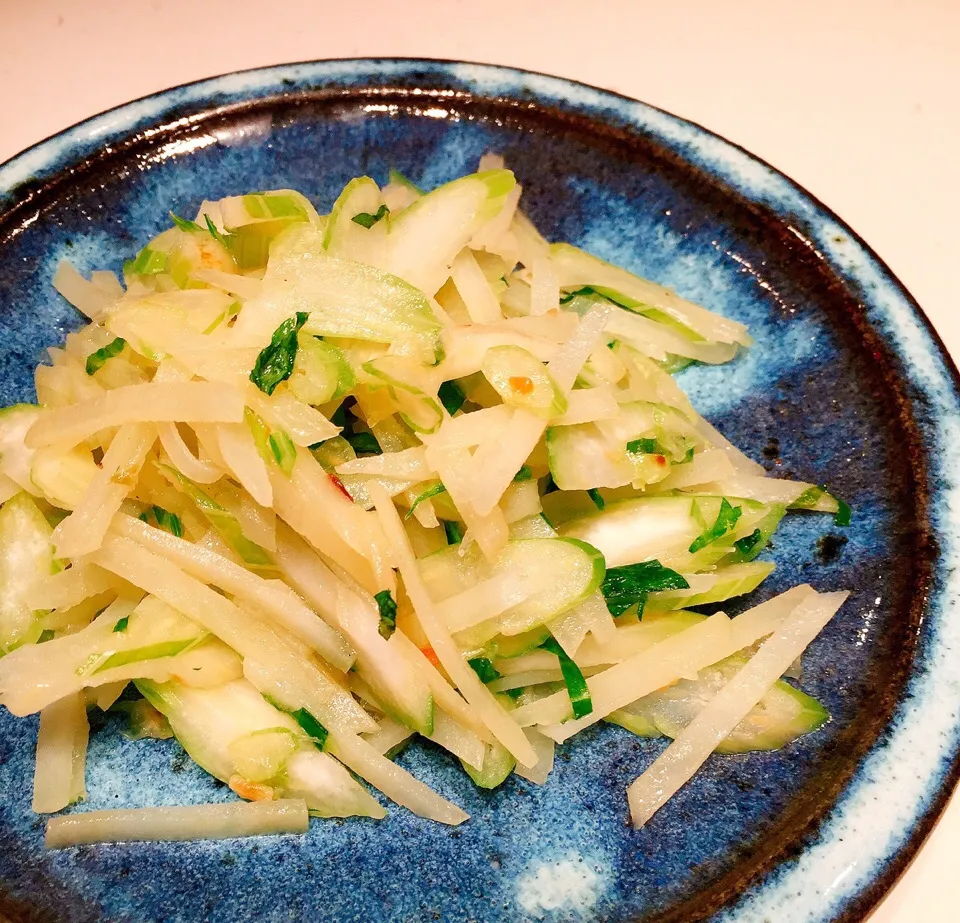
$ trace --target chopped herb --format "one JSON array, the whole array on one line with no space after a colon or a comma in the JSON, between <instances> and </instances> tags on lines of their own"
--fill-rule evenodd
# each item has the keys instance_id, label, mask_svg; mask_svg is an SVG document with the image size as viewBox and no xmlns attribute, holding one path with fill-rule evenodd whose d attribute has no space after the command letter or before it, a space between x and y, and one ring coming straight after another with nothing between
<instances>
[{"instance_id":1,"label":"chopped herb","mask_svg":"<svg viewBox=\"0 0 960 923\"><path fill-rule=\"evenodd\" d=\"M756 547L763 541L763 534L759 528L754 530L751 534L734 542L736 549L745 557L751 555Z\"/></svg>"},{"instance_id":2,"label":"chopped herb","mask_svg":"<svg viewBox=\"0 0 960 923\"><path fill-rule=\"evenodd\" d=\"M521 482L531 480L533 476L531 467L527 465L523 465L514 476L513 481L516 482Z\"/></svg>"},{"instance_id":3,"label":"chopped herb","mask_svg":"<svg viewBox=\"0 0 960 923\"><path fill-rule=\"evenodd\" d=\"M181 218L171 211L169 215L176 227L182 231L191 233L202 232L204 230L200 225L193 221Z\"/></svg>"},{"instance_id":4,"label":"chopped herb","mask_svg":"<svg viewBox=\"0 0 960 923\"><path fill-rule=\"evenodd\" d=\"M55 637L55 632L50 629L44 629L41 633L39 637L37 642L38 644L47 642Z\"/></svg>"},{"instance_id":5,"label":"chopped herb","mask_svg":"<svg viewBox=\"0 0 960 923\"><path fill-rule=\"evenodd\" d=\"M674 462L674 464L683 464L691 462L693 460L695 452L695 447L691 444L684 455L684 456L680 462Z\"/></svg>"},{"instance_id":6,"label":"chopped herb","mask_svg":"<svg viewBox=\"0 0 960 923\"><path fill-rule=\"evenodd\" d=\"M731 505L726 498L722 498L716 521L691 543L688 550L691 554L696 552L719 539L734 528L742 513L741 507Z\"/></svg>"},{"instance_id":7,"label":"chopped herb","mask_svg":"<svg viewBox=\"0 0 960 923\"><path fill-rule=\"evenodd\" d=\"M328 736L328 730L304 707L290 713L293 718L312 740L317 749L323 749Z\"/></svg>"},{"instance_id":8,"label":"chopped herb","mask_svg":"<svg viewBox=\"0 0 960 923\"><path fill-rule=\"evenodd\" d=\"M330 418L331 422L336 426L342 429L348 428L348 422L346 416L347 410L344 402L340 405Z\"/></svg>"},{"instance_id":9,"label":"chopped herb","mask_svg":"<svg viewBox=\"0 0 960 923\"><path fill-rule=\"evenodd\" d=\"M524 691L524 687L518 687L516 688L504 690L504 693L510 698L515 701L521 697Z\"/></svg>"},{"instance_id":10,"label":"chopped herb","mask_svg":"<svg viewBox=\"0 0 960 923\"><path fill-rule=\"evenodd\" d=\"M414 513L417 507L423 502L446 491L445 485L439 482L427 488L415 498L409 510L405 515L405 519L409 519Z\"/></svg>"},{"instance_id":11,"label":"chopped herb","mask_svg":"<svg viewBox=\"0 0 960 923\"><path fill-rule=\"evenodd\" d=\"M638 616L642 616L644 606L649 593L672 589L687 589L689 585L685 578L675 571L664 566L656 559L648 561L607 569L601 588L608 609L614 617L621 615L634 604L638 604Z\"/></svg>"},{"instance_id":12,"label":"chopped herb","mask_svg":"<svg viewBox=\"0 0 960 923\"><path fill-rule=\"evenodd\" d=\"M493 665L489 659L482 657L478 657L468 660L468 664L474 671L483 683L489 683L503 676Z\"/></svg>"},{"instance_id":13,"label":"chopped herb","mask_svg":"<svg viewBox=\"0 0 960 923\"><path fill-rule=\"evenodd\" d=\"M459 522L444 520L443 524L448 545L459 544L463 538L463 532Z\"/></svg>"},{"instance_id":14,"label":"chopped herb","mask_svg":"<svg viewBox=\"0 0 960 923\"><path fill-rule=\"evenodd\" d=\"M459 384L454 380L442 382L438 390L438 397L449 415L453 415L461 408L466 400L465 393Z\"/></svg>"},{"instance_id":15,"label":"chopped herb","mask_svg":"<svg viewBox=\"0 0 960 923\"><path fill-rule=\"evenodd\" d=\"M110 359L120 354L127 343L123 338L117 337L107 345L97 350L87 357L85 365L86 374L92 376Z\"/></svg>"},{"instance_id":16,"label":"chopped herb","mask_svg":"<svg viewBox=\"0 0 960 923\"><path fill-rule=\"evenodd\" d=\"M835 515L834 521L836 526L842 527L850 526L851 516L851 507L841 499L835 497L838 505L838 509Z\"/></svg>"},{"instance_id":17,"label":"chopped herb","mask_svg":"<svg viewBox=\"0 0 960 923\"><path fill-rule=\"evenodd\" d=\"M149 522L151 515L159 527L165 529L170 532L175 536L179 538L183 537L183 529L181 519L175 514L171 513L160 507L154 505L150 509L140 514L139 519L145 522Z\"/></svg>"},{"instance_id":18,"label":"chopped herb","mask_svg":"<svg viewBox=\"0 0 960 923\"><path fill-rule=\"evenodd\" d=\"M292 473L296 458L296 447L287 433L280 431L270 433L268 443L273 457L283 473L289 477Z\"/></svg>"},{"instance_id":19,"label":"chopped herb","mask_svg":"<svg viewBox=\"0 0 960 923\"><path fill-rule=\"evenodd\" d=\"M571 703L575 720L581 718L594 712L590 691L582 672L575 662L571 659L555 639L551 636L540 646L558 657L563 677Z\"/></svg>"},{"instance_id":20,"label":"chopped herb","mask_svg":"<svg viewBox=\"0 0 960 923\"><path fill-rule=\"evenodd\" d=\"M365 228L369 229L383 218L389 214L390 210L385 204L382 204L375 214L367 213L359 213L351 218L352 221Z\"/></svg>"},{"instance_id":21,"label":"chopped herb","mask_svg":"<svg viewBox=\"0 0 960 923\"><path fill-rule=\"evenodd\" d=\"M261 351L249 376L250 380L264 393L271 395L279 384L291 376L298 347L297 334L308 318L308 313L298 312L294 318L289 318L278 327L272 336L270 344Z\"/></svg>"},{"instance_id":22,"label":"chopped herb","mask_svg":"<svg viewBox=\"0 0 960 923\"><path fill-rule=\"evenodd\" d=\"M225 235L218 230L209 215L205 214L204 217L207 230L213 238L215 240L232 252L231 243L233 239L233 235Z\"/></svg>"},{"instance_id":23,"label":"chopped herb","mask_svg":"<svg viewBox=\"0 0 960 923\"><path fill-rule=\"evenodd\" d=\"M379 624L379 632L382 637L389 638L394 632L396 628L396 623L397 605L389 589L385 589L374 595L378 606L380 619Z\"/></svg>"},{"instance_id":24,"label":"chopped herb","mask_svg":"<svg viewBox=\"0 0 960 923\"><path fill-rule=\"evenodd\" d=\"M348 433L344 437L357 454L370 454L375 455L382 454L382 449L376 437L371 432L359 432L355 433Z\"/></svg>"},{"instance_id":25,"label":"chopped herb","mask_svg":"<svg viewBox=\"0 0 960 923\"><path fill-rule=\"evenodd\" d=\"M656 439L648 438L638 438L627 443L626 450L631 453L664 455L666 453Z\"/></svg>"},{"instance_id":26,"label":"chopped herb","mask_svg":"<svg viewBox=\"0 0 960 923\"><path fill-rule=\"evenodd\" d=\"M587 489L587 494L597 508L602 511L605 507L605 501L597 488Z\"/></svg>"},{"instance_id":27,"label":"chopped herb","mask_svg":"<svg viewBox=\"0 0 960 923\"><path fill-rule=\"evenodd\" d=\"M117 633L120 632L125 632L128 626L129 620L129 616L125 616L119 619L113 629L113 632Z\"/></svg>"}]
</instances>

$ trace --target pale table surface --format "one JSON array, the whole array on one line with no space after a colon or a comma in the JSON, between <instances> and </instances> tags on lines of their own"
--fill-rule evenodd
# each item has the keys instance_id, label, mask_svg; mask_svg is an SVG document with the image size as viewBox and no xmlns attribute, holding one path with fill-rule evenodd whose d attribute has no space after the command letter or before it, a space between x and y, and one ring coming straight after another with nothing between
<instances>
[{"instance_id":1,"label":"pale table surface","mask_svg":"<svg viewBox=\"0 0 960 923\"><path fill-rule=\"evenodd\" d=\"M521 0L396 0L392 3L330 3L323 0L202 0L86 0L0 0L0 160L94 113L169 86L243 68L319 58L392 55L438 57L506 64L573 78L635 97L708 127L773 164L825 202L867 240L920 302L954 355L960 355L960 312L956 309L959 251L955 231L960 201L960 0L756 0L661 2L525 2ZM955 923L960 917L960 802L953 805L909 872L871 919L871 923Z\"/></svg>"}]
</instances>

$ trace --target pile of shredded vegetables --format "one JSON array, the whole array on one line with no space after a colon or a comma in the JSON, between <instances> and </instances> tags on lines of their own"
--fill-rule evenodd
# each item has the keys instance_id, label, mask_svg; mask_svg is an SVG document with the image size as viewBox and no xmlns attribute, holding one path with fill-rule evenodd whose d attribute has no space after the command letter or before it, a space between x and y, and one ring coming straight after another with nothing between
<instances>
[{"instance_id":1,"label":"pile of shredded vegetables","mask_svg":"<svg viewBox=\"0 0 960 923\"><path fill-rule=\"evenodd\" d=\"M303 831L310 815L383 817L384 798L441 823L459 824L467 813L392 761L418 733L454 754L475 784L492 789L515 773L539 785L549 781L556 746L597 722L612 722L640 736L674 738L627 790L632 821L639 828L716 752L774 749L820 727L829 716L795 685L801 655L846 596L799 586L732 617L695 611L755 590L775 566L757 558L789 508L833 513L845 525L850 511L821 487L770 478L695 411L672 375L692 362L724 364L752 343L744 327L566 243L548 243L518 208L521 188L499 158L488 154L477 172L425 193L395 173L383 189L366 176L351 180L326 216L299 193L281 189L203 203L193 221L180 218L124 265L123 280L100 270L87 279L62 262L53 283L90 320L36 369L37 405L17 405L0 414L0 699L13 715L40 714L33 809L49 814L83 798L89 708L123 710L133 738L176 738L198 764L252 804L81 813L50 821L49 846L122 839L211 837Z\"/></svg>"}]
</instances>

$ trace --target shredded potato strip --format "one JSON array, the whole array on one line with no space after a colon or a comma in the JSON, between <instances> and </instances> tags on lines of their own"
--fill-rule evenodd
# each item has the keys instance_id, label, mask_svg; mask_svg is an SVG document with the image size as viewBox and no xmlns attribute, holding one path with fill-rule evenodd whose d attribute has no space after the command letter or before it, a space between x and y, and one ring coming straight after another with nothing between
<instances>
[{"instance_id":1,"label":"shredded potato strip","mask_svg":"<svg viewBox=\"0 0 960 923\"><path fill-rule=\"evenodd\" d=\"M207 382L168 383L133 385L108 391L81 404L50 410L42 414L26 435L26 444L33 449L52 444L68 448L104 429L129 423L193 422L232 423L241 422L243 415L243 398L237 390L222 384Z\"/></svg>"},{"instance_id":2,"label":"shredded potato strip","mask_svg":"<svg viewBox=\"0 0 960 923\"><path fill-rule=\"evenodd\" d=\"M535 765L537 756L526 737L510 715L467 664L438 614L420 574L418 566L402 524L391 499L382 489L372 484L371 491L381 523L394 549L406 590L415 608L424 631L444 668L469 703L473 707L492 733L514 756L517 760L527 766Z\"/></svg>"},{"instance_id":3,"label":"shredded potato strip","mask_svg":"<svg viewBox=\"0 0 960 923\"><path fill-rule=\"evenodd\" d=\"M111 520L136 483L139 471L156 438L156 431L148 424L131 424L120 426L81 501L70 515L63 520L54 531L53 540L60 558L74 558L95 551L102 541Z\"/></svg>"}]
</instances>

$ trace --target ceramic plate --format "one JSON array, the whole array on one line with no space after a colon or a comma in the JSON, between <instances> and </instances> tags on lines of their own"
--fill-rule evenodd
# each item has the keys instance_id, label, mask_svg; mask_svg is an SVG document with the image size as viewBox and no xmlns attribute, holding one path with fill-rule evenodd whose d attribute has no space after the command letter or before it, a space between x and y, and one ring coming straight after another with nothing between
<instances>
[{"instance_id":1,"label":"ceramic plate","mask_svg":"<svg viewBox=\"0 0 960 923\"><path fill-rule=\"evenodd\" d=\"M387 821L314 821L308 836L211 843L114 845L44 852L41 821L29 811L36 721L0 717L0 906L13 919L71 921L431 921L796 921L860 921L887 890L920 846L942 808L957 773L960 623L950 618L958 592L958 471L949 461L960 436L956 373L916 304L854 233L793 183L740 149L688 122L628 99L563 80L497 67L413 60L357 60L303 64L231 75L168 91L106 113L50 139L0 167L0 401L30 401L33 367L81 318L49 288L56 262L67 256L83 271L119 265L167 223L167 210L190 215L203 200L262 188L295 187L326 211L346 180L363 172L383 183L392 165L428 188L472 169L485 151L501 152L523 183L526 209L548 237L574 242L749 325L757 346L728 366L689 368L680 377L696 406L730 438L779 475L827 484L853 506L853 525L841 531L823 514L788 517L771 552L778 568L758 597L801 582L853 594L805 658L803 684L833 715L825 729L777 752L717 757L640 832L628 827L624 789L664 747L611 726L596 727L562 748L550 782L541 788L514 777L493 793L476 790L452 759L426 744L406 750L399 762L472 814L461 828L446 828L392 807ZM85 802L73 810L228 800L234 796L190 763L175 741L126 742L113 718L94 715Z\"/></svg>"}]
</instances>

